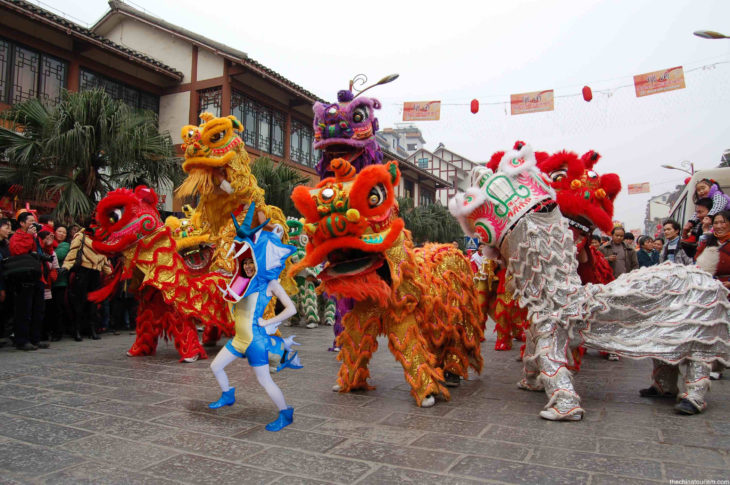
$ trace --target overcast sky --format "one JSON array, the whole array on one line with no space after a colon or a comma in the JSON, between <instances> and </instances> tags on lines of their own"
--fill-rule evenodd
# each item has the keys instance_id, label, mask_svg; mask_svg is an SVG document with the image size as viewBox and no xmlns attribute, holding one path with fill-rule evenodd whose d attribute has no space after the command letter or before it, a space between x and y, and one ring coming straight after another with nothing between
<instances>
[{"instance_id":1,"label":"overcast sky","mask_svg":"<svg viewBox=\"0 0 730 485\"><path fill-rule=\"evenodd\" d=\"M625 188L630 183L651 182L652 196L671 190L686 177L681 172L660 168L661 164L679 165L682 160L693 161L697 169L716 166L724 149L730 148L730 40L704 40L692 35L693 30L714 30L730 35L730 0L650 0L464 1L369 1L351 2L138 0L133 4L165 20L248 53L249 56L323 98L332 100L356 73L366 73L372 82L389 73L401 74L396 82L368 91L384 104L379 116L381 128L402 121L402 101L442 100L441 120L418 123L430 150L443 141L447 148L478 162L488 159L494 151L509 148L518 138L532 144L538 150L554 151L565 148L582 153L592 148L604 156L596 171L619 173ZM634 75L681 65L685 69L686 89L636 99L632 83ZM556 100L554 112L509 116L509 93L555 89ZM42 5L51 6L86 24L94 24L109 8L103 0L44 0ZM628 196L624 187L616 202L616 217L630 228L641 228L648 194ZM594 88L594 100L588 104L577 95L585 84ZM482 109L474 116L469 110L470 99L479 99Z\"/></svg>"}]
</instances>

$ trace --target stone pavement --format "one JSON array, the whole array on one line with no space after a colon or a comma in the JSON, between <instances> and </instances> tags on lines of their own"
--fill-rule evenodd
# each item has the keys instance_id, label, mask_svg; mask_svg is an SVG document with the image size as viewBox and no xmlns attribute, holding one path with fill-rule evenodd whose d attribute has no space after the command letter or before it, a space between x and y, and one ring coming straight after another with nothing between
<instances>
[{"instance_id":1,"label":"stone pavement","mask_svg":"<svg viewBox=\"0 0 730 485\"><path fill-rule=\"evenodd\" d=\"M227 369L238 396L234 406L212 412L205 406L221 394L205 360L181 365L173 346L161 342L157 357L129 358L123 354L132 342L132 336L106 336L100 341L54 343L52 349L26 353L0 348L0 484L21 483L140 483L161 484L184 483L289 483L511 483L653 483L687 479L727 480L730 475L730 393L727 380L714 382L707 414L691 417L675 416L670 402L639 399L637 391L648 384L651 362L610 362L588 354L576 383L588 414L581 423L557 423L541 420L537 414L546 401L544 394L518 390L515 385L521 371L516 352L493 352L493 336L484 344L485 370L453 392L452 400L424 410L415 406L403 377L383 339L370 367L375 392L342 394L330 392L339 364L327 349L332 339L331 326L316 329L282 328L285 335L297 333L304 369L274 375L295 411L295 424L278 433L268 433L262 426L277 415L274 406L262 393L246 363L237 361Z\"/></svg>"}]
</instances>

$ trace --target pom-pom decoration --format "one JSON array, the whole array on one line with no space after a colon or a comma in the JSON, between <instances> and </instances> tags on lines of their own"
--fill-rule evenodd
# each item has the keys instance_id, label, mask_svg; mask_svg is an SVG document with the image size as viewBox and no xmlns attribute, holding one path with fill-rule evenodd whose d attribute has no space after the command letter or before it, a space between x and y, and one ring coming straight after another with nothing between
<instances>
[{"instance_id":1,"label":"pom-pom decoration","mask_svg":"<svg viewBox=\"0 0 730 485\"><path fill-rule=\"evenodd\" d=\"M478 113L479 109L479 102L477 99L473 99L470 104L470 109L473 114L474 114Z\"/></svg>"}]
</instances>

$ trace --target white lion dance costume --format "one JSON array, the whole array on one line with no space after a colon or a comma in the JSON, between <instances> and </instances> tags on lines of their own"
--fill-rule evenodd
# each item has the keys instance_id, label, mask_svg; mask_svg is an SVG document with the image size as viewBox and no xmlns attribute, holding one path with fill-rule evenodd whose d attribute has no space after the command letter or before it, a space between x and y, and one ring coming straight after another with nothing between
<instances>
[{"instance_id":1,"label":"white lion dance costume","mask_svg":"<svg viewBox=\"0 0 730 485\"><path fill-rule=\"evenodd\" d=\"M568 368L571 349L580 345L630 358L653 358L655 363L652 387L641 392L646 397L676 396L678 372L683 369L685 391L675 409L684 414L694 414L706 409L705 395L709 387L710 364L715 361L727 364L730 345L729 303L726 289L707 273L697 268L667 263L630 272L605 285L581 284L576 268L575 248L567 222L556 207L553 191L535 168L535 159L529 145L518 150L506 153L496 173L484 167L476 168L472 174L473 186L449 201L449 208L467 233L496 248L507 263L520 305L527 308L530 322L524 359L524 377L518 385L524 389L545 391L550 400L539 416L551 420L580 420L583 415L579 396L574 389L572 372Z\"/></svg>"}]
</instances>

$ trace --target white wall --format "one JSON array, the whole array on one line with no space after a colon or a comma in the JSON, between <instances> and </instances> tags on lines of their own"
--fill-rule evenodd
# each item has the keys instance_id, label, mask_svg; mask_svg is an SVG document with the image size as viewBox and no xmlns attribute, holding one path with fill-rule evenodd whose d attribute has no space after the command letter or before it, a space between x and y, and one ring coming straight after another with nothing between
<instances>
[{"instance_id":1,"label":"white wall","mask_svg":"<svg viewBox=\"0 0 730 485\"><path fill-rule=\"evenodd\" d=\"M189 117L190 95L189 91L162 96L160 99L159 128L161 132L168 131L172 138L173 143L177 144L182 143L180 133L183 126L189 124Z\"/></svg>"},{"instance_id":2,"label":"white wall","mask_svg":"<svg viewBox=\"0 0 730 485\"><path fill-rule=\"evenodd\" d=\"M223 58L203 48L198 49L197 80L199 81L207 79L221 77L223 74Z\"/></svg>"},{"instance_id":3,"label":"white wall","mask_svg":"<svg viewBox=\"0 0 730 485\"><path fill-rule=\"evenodd\" d=\"M184 77L182 83L191 82L192 47L191 43L147 25L133 19L125 18L106 34L107 38L117 43L141 52L183 73Z\"/></svg>"}]
</instances>

